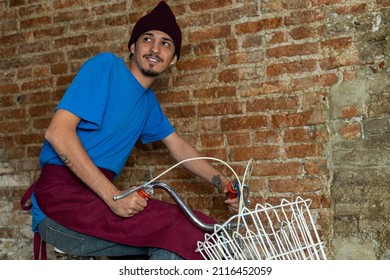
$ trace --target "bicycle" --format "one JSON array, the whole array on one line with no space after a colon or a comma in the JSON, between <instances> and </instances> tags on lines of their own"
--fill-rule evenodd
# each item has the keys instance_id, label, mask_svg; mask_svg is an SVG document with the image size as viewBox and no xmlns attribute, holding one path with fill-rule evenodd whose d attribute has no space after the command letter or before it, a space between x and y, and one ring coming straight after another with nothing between
<instances>
[{"instance_id":1,"label":"bicycle","mask_svg":"<svg viewBox=\"0 0 390 280\"><path fill-rule=\"evenodd\" d=\"M254 211L248 208L249 187L245 182L246 177L250 176L252 164L250 159L246 169L241 184L237 175L232 168L228 166L236 177L235 183L228 186L228 193L229 197L239 196L240 203L239 212L223 223L217 224L206 224L198 219L171 186L155 180L185 161L180 162L147 183L133 188L112 199L117 200L135 192L144 197L151 197L156 189L162 189L167 192L183 211L192 223L205 232L205 241L198 241L197 249L202 255L204 259L217 260L326 260L326 256L323 242L321 241L309 209L312 200L299 197L294 201L282 200L280 204L275 206L268 203L264 205L256 204ZM188 160L211 159L226 163L217 159L206 157L188 159Z\"/></svg>"}]
</instances>

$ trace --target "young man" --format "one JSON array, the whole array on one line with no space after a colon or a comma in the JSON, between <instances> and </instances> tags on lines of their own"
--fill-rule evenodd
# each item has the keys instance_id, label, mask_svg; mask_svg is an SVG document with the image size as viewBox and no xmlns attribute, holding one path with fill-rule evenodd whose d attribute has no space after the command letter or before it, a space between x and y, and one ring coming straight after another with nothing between
<instances>
[{"instance_id":1,"label":"young man","mask_svg":"<svg viewBox=\"0 0 390 280\"><path fill-rule=\"evenodd\" d=\"M148 255L150 259L201 259L200 254L195 252L197 241L203 238L204 233L191 224L176 205L152 199L147 200L135 193L118 200L112 198L122 193L113 183L113 179L119 175L138 138L144 143L161 140L176 161L200 156L198 152L178 135L163 113L151 88L157 76L180 59L181 32L174 15L168 5L162 1L151 12L140 19L135 25L128 45L131 53L130 62L128 66L119 58L112 54L102 53L87 61L81 68L57 107L52 120L45 134L45 142L40 156L41 174L22 200L22 206L32 193L33 229L36 233L36 242L41 238L70 255L90 256ZM188 161L184 166L188 169L224 191L228 181L205 160ZM238 208L238 199L228 199L224 202L234 209ZM212 219L204 215L197 213L204 222L213 223ZM36 259L40 253L36 251Z\"/></svg>"}]
</instances>

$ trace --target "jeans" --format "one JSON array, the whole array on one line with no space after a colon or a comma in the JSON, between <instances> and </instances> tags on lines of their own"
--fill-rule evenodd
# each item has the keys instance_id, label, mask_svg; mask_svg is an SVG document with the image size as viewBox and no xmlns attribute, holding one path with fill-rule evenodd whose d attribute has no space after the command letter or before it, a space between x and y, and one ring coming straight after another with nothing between
<instances>
[{"instance_id":1,"label":"jeans","mask_svg":"<svg viewBox=\"0 0 390 280\"><path fill-rule=\"evenodd\" d=\"M182 260L182 258L174 253L160 248L148 247L134 247L116 243L98 238L73 231L57 223L49 218L45 218L38 226L40 236L45 241L67 254L76 256L95 257L99 256L116 257L128 256L132 259L166 260Z\"/></svg>"}]
</instances>

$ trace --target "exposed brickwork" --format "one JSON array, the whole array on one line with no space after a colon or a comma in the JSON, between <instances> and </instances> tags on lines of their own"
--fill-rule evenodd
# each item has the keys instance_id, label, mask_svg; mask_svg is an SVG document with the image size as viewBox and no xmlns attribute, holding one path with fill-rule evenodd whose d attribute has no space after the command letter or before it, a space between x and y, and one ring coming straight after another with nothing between
<instances>
[{"instance_id":1,"label":"exposed brickwork","mask_svg":"<svg viewBox=\"0 0 390 280\"><path fill-rule=\"evenodd\" d=\"M298 195L310 198L320 232L328 248L332 250L332 237L342 246L346 238L368 238L370 230L378 233L370 241L384 246L375 252L377 258L390 258L390 242L380 234L377 226L368 224L372 217L362 215L364 224L355 222L362 214L343 190L353 193L354 180L343 173L362 167L367 173L365 148L369 148L381 163L369 166L375 170L388 171L389 164L378 150L387 154L382 141L363 142L371 137L385 138L389 132L387 120L390 114L388 107L389 94L386 73L389 63L388 35L390 14L390 2L385 0L353 1L329 0L207 1L201 0L169 1L183 30L182 56L178 64L158 79L154 88L164 110L179 133L205 155L229 161L241 176L249 159L253 158L255 163L251 178L252 202L278 203L282 198L292 199ZM0 207L3 213L0 219L0 259L26 259L32 257L31 234L28 215L17 207L20 196L38 174L38 158L45 130L55 107L82 63L87 59L102 51L112 52L128 60L127 42L133 25L139 17L156 5L157 1L105 1L101 0L89 1L61 0L45 1L4 0L0 4L0 194ZM204 211L222 220L227 218L221 198L214 189L180 167L161 179L175 186L192 208ZM143 146L138 143L117 184L122 188L153 178L174 164L161 143ZM219 168L228 172L224 166L214 163ZM390 231L388 223L383 231ZM335 248L335 256L342 258ZM330 192L335 181L335 190ZM378 201L373 194L371 200Z\"/></svg>"}]
</instances>

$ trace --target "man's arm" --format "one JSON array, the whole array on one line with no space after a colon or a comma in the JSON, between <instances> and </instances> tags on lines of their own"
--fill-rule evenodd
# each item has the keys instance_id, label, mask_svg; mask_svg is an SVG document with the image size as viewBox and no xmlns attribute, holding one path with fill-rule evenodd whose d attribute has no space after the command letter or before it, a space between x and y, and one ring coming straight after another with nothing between
<instances>
[{"instance_id":1,"label":"man's arm","mask_svg":"<svg viewBox=\"0 0 390 280\"><path fill-rule=\"evenodd\" d=\"M217 188L226 193L227 191L227 184L230 182L217 170L206 160L196 160L192 161L188 161L183 164L186 168L195 174L209 182L215 185ZM171 155L175 160L179 162L186 159L198 157L201 157L201 154L194 149L194 148L175 132L174 132L162 140ZM228 204L234 209L238 209L238 199L228 199L224 202Z\"/></svg>"},{"instance_id":2,"label":"man's arm","mask_svg":"<svg viewBox=\"0 0 390 280\"><path fill-rule=\"evenodd\" d=\"M137 195L132 195L117 201L113 201L112 197L121 193L104 175L93 162L87 153L79 139L76 132L76 128L80 121L79 117L65 110L58 109L55 114L45 134L45 139L49 142L66 165L76 175L93 191L108 205L115 214L124 217L129 217L143 210L147 203L145 200Z\"/></svg>"}]
</instances>

